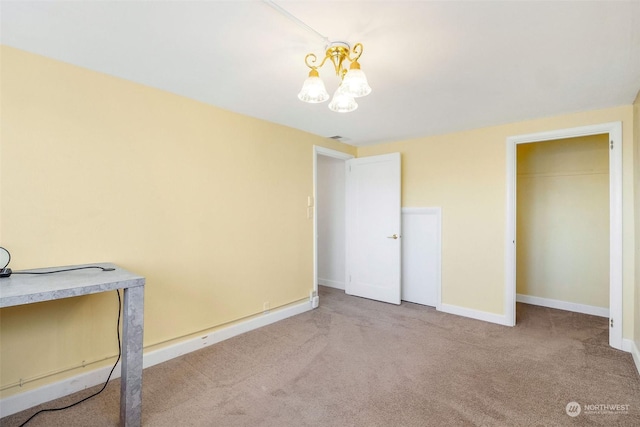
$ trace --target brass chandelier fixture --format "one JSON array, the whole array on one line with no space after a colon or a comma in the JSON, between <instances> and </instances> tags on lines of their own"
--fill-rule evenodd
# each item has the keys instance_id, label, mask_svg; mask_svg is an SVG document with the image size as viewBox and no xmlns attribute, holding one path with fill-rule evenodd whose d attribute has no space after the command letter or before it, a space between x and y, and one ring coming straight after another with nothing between
<instances>
[{"instance_id":1,"label":"brass chandelier fixture","mask_svg":"<svg viewBox=\"0 0 640 427\"><path fill-rule=\"evenodd\" d=\"M310 103L320 103L328 100L329 95L322 80L320 79L318 70L329 60L333 63L336 74L341 80L340 84L333 96L332 100L329 105L329 109L336 112L353 112L358 106L354 98L367 96L371 91L364 73L360 68L359 59L363 51L362 43L357 43L352 49L348 43L342 42L331 42L326 49L326 53L320 64L316 65L318 60L316 55L312 53L307 54L305 58L305 64L311 69L298 96L300 100ZM345 62L350 62L349 68L347 70Z\"/></svg>"}]
</instances>

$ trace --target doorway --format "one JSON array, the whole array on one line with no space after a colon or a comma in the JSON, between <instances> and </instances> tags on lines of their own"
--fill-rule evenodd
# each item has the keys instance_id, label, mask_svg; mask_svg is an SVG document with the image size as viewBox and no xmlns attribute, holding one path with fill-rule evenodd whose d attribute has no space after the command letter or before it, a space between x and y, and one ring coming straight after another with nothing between
<instances>
[{"instance_id":1,"label":"doorway","mask_svg":"<svg viewBox=\"0 0 640 427\"><path fill-rule=\"evenodd\" d=\"M353 158L352 155L318 146L314 146L313 170L315 207L315 215L313 215L314 239L314 291L316 296L318 291L318 284L345 290L345 259L346 243L344 229L346 225L346 184L345 179L346 161Z\"/></svg>"},{"instance_id":2,"label":"doorway","mask_svg":"<svg viewBox=\"0 0 640 427\"><path fill-rule=\"evenodd\" d=\"M609 312L609 180L608 161L609 142L607 134L587 136L517 145L517 181L516 236L517 246L516 301L531 304L609 318Z\"/></svg>"},{"instance_id":3,"label":"doorway","mask_svg":"<svg viewBox=\"0 0 640 427\"><path fill-rule=\"evenodd\" d=\"M313 213L314 235L314 287L312 301L316 301L318 283L344 289L347 294L395 304L401 304L401 153L395 153L357 158L347 154L314 146L314 203L309 197L308 212ZM333 275L336 279L327 279L320 275ZM345 266L335 268L343 262Z\"/></svg>"},{"instance_id":4,"label":"doorway","mask_svg":"<svg viewBox=\"0 0 640 427\"><path fill-rule=\"evenodd\" d=\"M507 201L506 270L505 314L507 323L513 326L516 320L515 316L517 263L516 255L517 243L516 235L517 145L601 134L606 134L609 142L608 170L609 180L609 254L608 258L609 268L609 345L618 349L622 349L622 168L622 127L620 122L517 136L507 138Z\"/></svg>"}]
</instances>

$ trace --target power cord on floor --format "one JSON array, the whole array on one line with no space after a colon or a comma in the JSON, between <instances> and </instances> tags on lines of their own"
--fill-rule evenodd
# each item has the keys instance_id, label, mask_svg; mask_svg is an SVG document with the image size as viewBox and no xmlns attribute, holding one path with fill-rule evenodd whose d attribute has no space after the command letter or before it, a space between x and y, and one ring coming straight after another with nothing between
<instances>
[{"instance_id":1,"label":"power cord on floor","mask_svg":"<svg viewBox=\"0 0 640 427\"><path fill-rule=\"evenodd\" d=\"M38 415L44 412L51 412L64 410L70 408L90 399L96 396L102 392L106 387L117 365L120 360L122 351L121 346L120 328L121 310L122 312L121 303L121 299L120 292L117 288L118 304L118 318L117 323L118 353L118 357L110 372L108 377L102 388L97 392L74 403L63 407L55 408L43 409L38 411L25 421L18 427L23 427Z\"/></svg>"}]
</instances>

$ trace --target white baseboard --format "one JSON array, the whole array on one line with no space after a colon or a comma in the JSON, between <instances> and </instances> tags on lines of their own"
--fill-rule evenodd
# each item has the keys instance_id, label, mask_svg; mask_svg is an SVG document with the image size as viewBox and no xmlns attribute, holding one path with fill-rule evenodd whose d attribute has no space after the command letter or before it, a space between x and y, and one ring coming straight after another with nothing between
<instances>
[{"instance_id":1,"label":"white baseboard","mask_svg":"<svg viewBox=\"0 0 640 427\"><path fill-rule=\"evenodd\" d=\"M143 357L143 369L225 340L241 334L308 311L312 310L311 302L305 301L274 310L189 340L145 353ZM9 396L0 400L0 418L4 417L55 399L104 383L112 366L106 366L25 392ZM112 379L120 378L120 362L112 374Z\"/></svg>"},{"instance_id":2,"label":"white baseboard","mask_svg":"<svg viewBox=\"0 0 640 427\"><path fill-rule=\"evenodd\" d=\"M0 400L0 418L11 415L18 412L76 392L81 391L99 384L103 384L108 376L112 366L106 366L72 377L31 390L21 393L9 396ZM120 361L114 370L111 379L120 378Z\"/></svg>"},{"instance_id":3,"label":"white baseboard","mask_svg":"<svg viewBox=\"0 0 640 427\"><path fill-rule=\"evenodd\" d=\"M306 301L267 313L229 326L192 339L149 352L144 355L143 367L146 368L169 360L174 358L225 340L250 331L302 313L312 309L310 301Z\"/></svg>"},{"instance_id":4,"label":"white baseboard","mask_svg":"<svg viewBox=\"0 0 640 427\"><path fill-rule=\"evenodd\" d=\"M508 323L505 315L501 315L493 313L486 312L453 305L442 303L438 310L447 313L489 322L507 326L512 326L508 324Z\"/></svg>"},{"instance_id":5,"label":"white baseboard","mask_svg":"<svg viewBox=\"0 0 640 427\"><path fill-rule=\"evenodd\" d=\"M516 294L516 301L519 302L551 308L575 312L607 318L609 317L609 309L607 308L593 306L557 300L532 296L520 294Z\"/></svg>"},{"instance_id":6,"label":"white baseboard","mask_svg":"<svg viewBox=\"0 0 640 427\"><path fill-rule=\"evenodd\" d=\"M325 279L318 278L318 284L321 285L325 286L342 290L345 290L345 283L343 282L333 280Z\"/></svg>"},{"instance_id":7,"label":"white baseboard","mask_svg":"<svg viewBox=\"0 0 640 427\"><path fill-rule=\"evenodd\" d=\"M622 350L631 353L637 370L640 375L640 351L638 347L634 341L629 339L623 339L622 346Z\"/></svg>"}]
</instances>

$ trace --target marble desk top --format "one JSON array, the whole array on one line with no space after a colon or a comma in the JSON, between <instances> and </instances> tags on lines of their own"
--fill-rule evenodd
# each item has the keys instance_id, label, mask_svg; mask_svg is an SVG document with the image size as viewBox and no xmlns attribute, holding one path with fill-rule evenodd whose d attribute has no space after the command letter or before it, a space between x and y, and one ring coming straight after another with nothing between
<instances>
[{"instance_id":1,"label":"marble desk top","mask_svg":"<svg viewBox=\"0 0 640 427\"><path fill-rule=\"evenodd\" d=\"M110 263L91 264L65 266L24 270L32 272L43 272L71 268L94 266L116 269L112 271L104 271L100 269L87 269L47 274L30 275L22 274L14 274L7 278L0 278L0 308L53 300L108 291L113 290L144 286L145 278L130 272Z\"/></svg>"}]
</instances>

